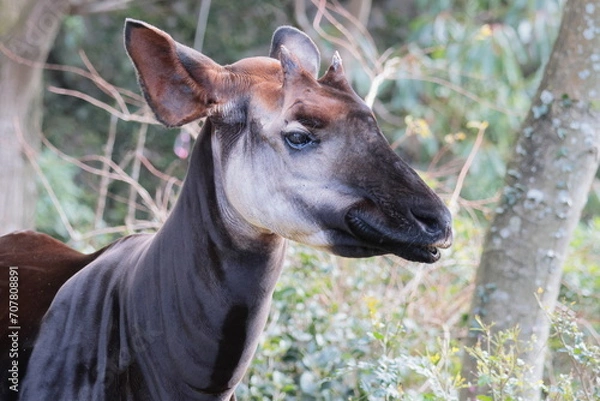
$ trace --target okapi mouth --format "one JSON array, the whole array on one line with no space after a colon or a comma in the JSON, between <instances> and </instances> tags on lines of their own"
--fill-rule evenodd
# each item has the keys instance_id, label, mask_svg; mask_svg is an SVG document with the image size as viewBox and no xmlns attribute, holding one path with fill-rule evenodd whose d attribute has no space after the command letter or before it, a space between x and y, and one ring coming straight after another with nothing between
<instances>
[{"instance_id":1,"label":"okapi mouth","mask_svg":"<svg viewBox=\"0 0 600 401\"><path fill-rule=\"evenodd\" d=\"M440 222L434 229L425 226L412 216L413 221L405 220L405 226L399 232L381 223L379 218L355 208L350 210L346 215L345 220L349 231L355 239L359 242L357 252L368 253L373 255L390 253L410 261L426 263L433 263L440 259L441 255L440 248L448 248L452 242L452 234L449 224L441 217Z\"/></svg>"}]
</instances>

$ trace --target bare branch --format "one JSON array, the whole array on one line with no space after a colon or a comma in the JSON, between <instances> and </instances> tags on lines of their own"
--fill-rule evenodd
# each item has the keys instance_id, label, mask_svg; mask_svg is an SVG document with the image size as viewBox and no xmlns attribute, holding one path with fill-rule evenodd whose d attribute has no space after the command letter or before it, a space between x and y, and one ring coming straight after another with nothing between
<instances>
[{"instance_id":1,"label":"bare branch","mask_svg":"<svg viewBox=\"0 0 600 401\"><path fill-rule=\"evenodd\" d=\"M125 10L132 1L133 0L105 0L103 1L84 1L76 2L72 1L72 5L70 11L71 14L78 15L84 15L91 14L104 13L121 10Z\"/></svg>"},{"instance_id":2,"label":"bare branch","mask_svg":"<svg viewBox=\"0 0 600 401\"><path fill-rule=\"evenodd\" d=\"M64 153L57 148L44 137L42 135L42 142L52 151L62 158L79 167L83 170L99 176L107 175L111 179L124 182L134 187L146 205L154 216L156 218L160 221L164 220L165 213L158 208L150 195L145 188L144 188L111 160L105 158L101 156L93 155L84 157L80 160ZM116 173L106 173L100 169L92 167L82 162L81 160L97 161L109 164Z\"/></svg>"},{"instance_id":3,"label":"bare branch","mask_svg":"<svg viewBox=\"0 0 600 401\"><path fill-rule=\"evenodd\" d=\"M111 85L98 75L94 68L94 73L77 67L37 62L32 60L26 59L13 52L2 43L0 43L0 52L15 62L25 65L32 68L37 68L55 71L59 71L72 73L81 76L90 80L96 84L100 90L101 90L110 96L114 88L120 95L114 98L119 103L118 97L123 96L127 97L127 102L137 107L143 107L145 102L142 96L131 91ZM84 53L79 53L83 56L82 61L87 65L91 65Z\"/></svg>"},{"instance_id":4,"label":"bare branch","mask_svg":"<svg viewBox=\"0 0 600 401\"><path fill-rule=\"evenodd\" d=\"M337 0L332 0L333 5L331 9L349 21L353 29L357 31L360 35L360 39L366 41L368 45L365 50L372 50L370 55L374 58L378 57L377 56L377 47L375 41L370 34L365 25L368 14L369 13L365 13L365 20L366 21L362 22L360 17L358 18L350 12ZM364 10L365 1L359 0L358 4L362 7L360 8ZM370 0L369 2L369 9L370 7ZM366 48L363 45L362 48ZM356 35L352 35L353 37Z\"/></svg>"},{"instance_id":5,"label":"bare branch","mask_svg":"<svg viewBox=\"0 0 600 401\"><path fill-rule=\"evenodd\" d=\"M488 122L480 122L478 126L478 133L476 139L464 165L458 177L455 189L449 202L449 207L451 211L456 212L457 202L465 180L467 174L482 143L485 132L488 126Z\"/></svg>"},{"instance_id":6,"label":"bare branch","mask_svg":"<svg viewBox=\"0 0 600 401\"><path fill-rule=\"evenodd\" d=\"M339 46L345 49L362 65L365 72L372 78L375 75L373 69L369 65L368 60L359 50L361 47L359 43L343 24L338 21L328 10L332 7L328 5L326 0L312 0L317 7L318 11L313 21L313 27L319 35L330 42ZM344 34L345 40L333 36L327 33L321 26L321 22L324 16L340 33Z\"/></svg>"},{"instance_id":7,"label":"bare branch","mask_svg":"<svg viewBox=\"0 0 600 401\"><path fill-rule=\"evenodd\" d=\"M158 123L151 115L149 112L145 112L141 115L124 113L105 103L95 98L80 91L60 88L53 86L49 86L48 90L53 93L61 95L65 95L81 99L97 107L102 109L124 121L133 121L145 124L150 124L157 125Z\"/></svg>"},{"instance_id":8,"label":"bare branch","mask_svg":"<svg viewBox=\"0 0 600 401\"><path fill-rule=\"evenodd\" d=\"M141 124L140 128L138 132L138 137L135 151L135 155L132 167L131 178L137 182L139 182L141 159L145 145L146 139L147 130L148 124ZM127 226L131 225L135 219L135 206L136 198L137 194L133 186L130 189L128 201L128 212L125 221Z\"/></svg>"},{"instance_id":9,"label":"bare branch","mask_svg":"<svg viewBox=\"0 0 600 401\"><path fill-rule=\"evenodd\" d=\"M136 232L150 230L156 230L162 226L162 223L158 222L148 221L138 221L132 226L118 226L96 229L80 235L80 240L87 240L94 237L102 235L111 234L126 234L131 232L131 230Z\"/></svg>"},{"instance_id":10,"label":"bare branch","mask_svg":"<svg viewBox=\"0 0 600 401\"><path fill-rule=\"evenodd\" d=\"M17 118L14 118L14 124L17 138L18 138L21 148L34 169L52 202L61 220L71 239L76 240L81 239L70 223L69 220L56 195L46 176L37 162L37 153L24 138L24 135L19 122Z\"/></svg>"},{"instance_id":11,"label":"bare branch","mask_svg":"<svg viewBox=\"0 0 600 401\"><path fill-rule=\"evenodd\" d=\"M100 184L98 201L95 214L94 225L95 228L99 228L101 222L103 218L108 190L108 187L110 180L107 174L110 169L109 163L103 163L101 180ZM104 158L108 160L111 159L116 137L117 125L117 117L112 114L110 123L108 136L104 151Z\"/></svg>"},{"instance_id":12,"label":"bare branch","mask_svg":"<svg viewBox=\"0 0 600 401\"><path fill-rule=\"evenodd\" d=\"M465 89L458 85L451 83L451 82L441 78L432 76L426 76L419 73L414 74L407 71L407 74L401 78L434 83L443 86L475 102L483 105L489 108L511 116L518 116L518 114L511 110L499 107L481 98L475 94Z\"/></svg>"},{"instance_id":13,"label":"bare branch","mask_svg":"<svg viewBox=\"0 0 600 401\"><path fill-rule=\"evenodd\" d=\"M297 22L299 26L303 31L308 32L311 30L311 25L308 19L306 11L306 5L305 0L294 0L294 14Z\"/></svg>"},{"instance_id":14,"label":"bare branch","mask_svg":"<svg viewBox=\"0 0 600 401\"><path fill-rule=\"evenodd\" d=\"M117 89L112 85L102 78L90 61L84 51L80 51L79 54L84 64L88 69L90 71L92 80L96 86L114 99L120 107L123 113L129 113L127 107L123 98Z\"/></svg>"},{"instance_id":15,"label":"bare branch","mask_svg":"<svg viewBox=\"0 0 600 401\"><path fill-rule=\"evenodd\" d=\"M147 168L149 172L155 176L160 179L168 182L172 180L174 184L181 187L184 183L180 180L167 174L163 173L157 169L152 164L143 154L137 156L143 165Z\"/></svg>"}]
</instances>

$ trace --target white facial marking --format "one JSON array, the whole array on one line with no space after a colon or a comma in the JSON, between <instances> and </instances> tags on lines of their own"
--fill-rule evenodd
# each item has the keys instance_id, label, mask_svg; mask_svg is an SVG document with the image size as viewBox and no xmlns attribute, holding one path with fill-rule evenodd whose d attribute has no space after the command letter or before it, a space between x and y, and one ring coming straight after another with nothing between
<instances>
[{"instance_id":1,"label":"white facial marking","mask_svg":"<svg viewBox=\"0 0 600 401\"><path fill-rule=\"evenodd\" d=\"M311 168L307 167L308 172L300 171L292 171L290 166L284 159L290 155L280 154L270 146L261 147L262 154L246 155L239 142L228 156L224 173L224 191L230 205L248 225L263 233L274 233L285 238L316 247L325 248L331 244L325 227L321 226L309 212L306 205L317 206L330 205L331 208L342 208L353 203L355 199L335 191L327 175L318 175L311 173Z\"/></svg>"}]
</instances>

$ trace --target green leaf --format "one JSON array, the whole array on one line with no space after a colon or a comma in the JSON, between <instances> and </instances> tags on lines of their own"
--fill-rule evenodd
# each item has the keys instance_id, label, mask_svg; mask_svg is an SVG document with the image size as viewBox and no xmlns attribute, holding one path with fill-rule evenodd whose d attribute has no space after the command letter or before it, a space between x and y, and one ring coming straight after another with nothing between
<instances>
[{"instance_id":1,"label":"green leaf","mask_svg":"<svg viewBox=\"0 0 600 401\"><path fill-rule=\"evenodd\" d=\"M373 337L377 340L382 341L386 338L385 337L382 333L378 332L372 332Z\"/></svg>"}]
</instances>

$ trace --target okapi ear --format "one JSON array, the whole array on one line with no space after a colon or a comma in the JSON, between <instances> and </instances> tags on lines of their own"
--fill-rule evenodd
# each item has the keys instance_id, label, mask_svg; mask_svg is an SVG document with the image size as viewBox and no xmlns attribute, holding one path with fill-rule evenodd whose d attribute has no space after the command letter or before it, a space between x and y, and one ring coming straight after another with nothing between
<instances>
[{"instance_id":1,"label":"okapi ear","mask_svg":"<svg viewBox=\"0 0 600 401\"><path fill-rule=\"evenodd\" d=\"M168 34L144 22L127 19L125 25L125 47L136 69L140 86L147 102L159 121L169 127L180 126L208 115L219 103L219 83L225 81L221 75L225 73L223 68L209 58L194 50L178 43Z\"/></svg>"},{"instance_id":2,"label":"okapi ear","mask_svg":"<svg viewBox=\"0 0 600 401\"><path fill-rule=\"evenodd\" d=\"M320 54L318 49L314 42L303 32L291 26L282 26L277 29L273 35L270 52L270 57L284 61L282 58L282 47L284 47L295 57L294 61L313 77L316 78L320 67ZM283 56L289 60L291 58Z\"/></svg>"}]
</instances>

